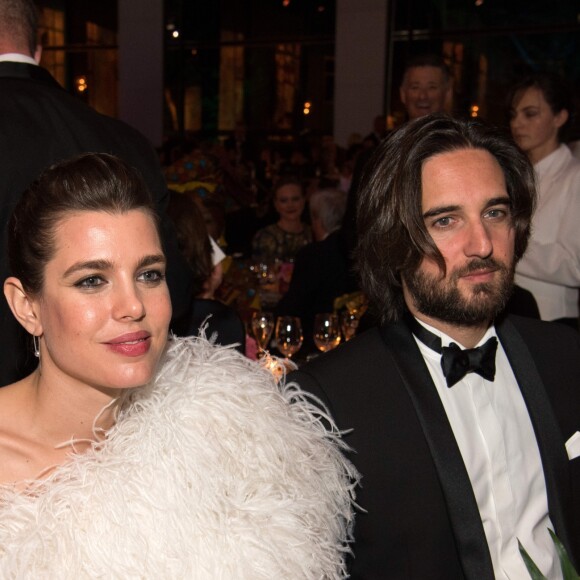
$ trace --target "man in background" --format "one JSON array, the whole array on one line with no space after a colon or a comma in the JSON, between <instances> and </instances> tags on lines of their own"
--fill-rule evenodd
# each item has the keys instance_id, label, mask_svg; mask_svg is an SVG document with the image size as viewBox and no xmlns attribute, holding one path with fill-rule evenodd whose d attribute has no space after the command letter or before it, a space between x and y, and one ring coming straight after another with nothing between
<instances>
[{"instance_id":1,"label":"man in background","mask_svg":"<svg viewBox=\"0 0 580 580\"><path fill-rule=\"evenodd\" d=\"M448 67L440 56L432 54L427 54L414 57L407 63L400 87L400 98L407 112L408 119L412 120L430 114L445 111L447 103L451 96L452 88L452 82Z\"/></svg>"},{"instance_id":2,"label":"man in background","mask_svg":"<svg viewBox=\"0 0 580 580\"><path fill-rule=\"evenodd\" d=\"M5 228L12 211L22 192L39 174L42 170L56 162L84 152L107 152L121 157L140 171L153 195L160 216L164 217L167 200L167 190L156 153L148 141L137 131L120 121L101 115L64 90L45 69L39 66L41 51L37 44L38 15L36 7L31 0L0 0L0 173L2 177L0 184L0 279L4 280L9 275L6 253ZM0 308L0 386L16 381L32 371L36 365L31 344L9 310L3 299ZM168 281L175 315L179 315L189 300L191 279L189 269L178 251L174 232L165 218L163 224L163 240L168 259Z\"/></svg>"}]
</instances>

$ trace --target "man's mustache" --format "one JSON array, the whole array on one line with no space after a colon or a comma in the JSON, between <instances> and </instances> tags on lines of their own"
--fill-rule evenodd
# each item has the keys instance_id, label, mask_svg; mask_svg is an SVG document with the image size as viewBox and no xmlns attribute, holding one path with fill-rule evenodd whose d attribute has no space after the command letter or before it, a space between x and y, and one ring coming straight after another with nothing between
<instances>
[{"instance_id":1,"label":"man's mustache","mask_svg":"<svg viewBox=\"0 0 580 580\"><path fill-rule=\"evenodd\" d=\"M455 279L455 280L461 277L466 276L474 272L484 270L492 270L507 271L507 266L491 257L483 259L477 258L474 259L464 266L453 271L451 278Z\"/></svg>"}]
</instances>

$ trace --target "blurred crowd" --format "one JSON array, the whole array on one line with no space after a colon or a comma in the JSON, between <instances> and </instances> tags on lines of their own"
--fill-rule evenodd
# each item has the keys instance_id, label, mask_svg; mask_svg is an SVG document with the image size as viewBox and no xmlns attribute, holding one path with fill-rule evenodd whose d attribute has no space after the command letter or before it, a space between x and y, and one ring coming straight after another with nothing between
<instances>
[{"instance_id":1,"label":"blurred crowd","mask_svg":"<svg viewBox=\"0 0 580 580\"><path fill-rule=\"evenodd\" d=\"M185 145L167 145L161 153L168 188L193 200L203 217L208 233L224 252L223 282L215 288L215 299L231 306L247 325L255 311L267 310L299 317L304 327L305 345L310 346L315 312L333 311L359 290L351 255L357 239L355 221L359 179L368 160L389 131L384 114L370 119L368 135L352 134L346 147L339 146L331 136L306 136L294 141L253 139L240 122L227 138L211 142L188 141ZM563 79L553 73L538 73L519 80L506 97L506 130L511 129L512 137L534 164L538 178L539 200L530 249L518 266L517 285L508 307L510 312L548 320L557 320L578 327L578 288L580 284L579 249L573 229L580 212L580 161L574 157L575 144L566 145L574 117L574 97ZM453 78L443 60L437 55L421 55L409 62L400 85L400 98L407 111L407 122L429 114L449 112ZM312 199L319 198L318 215L313 214ZM292 282L295 267L298 275Z\"/></svg>"}]
</instances>

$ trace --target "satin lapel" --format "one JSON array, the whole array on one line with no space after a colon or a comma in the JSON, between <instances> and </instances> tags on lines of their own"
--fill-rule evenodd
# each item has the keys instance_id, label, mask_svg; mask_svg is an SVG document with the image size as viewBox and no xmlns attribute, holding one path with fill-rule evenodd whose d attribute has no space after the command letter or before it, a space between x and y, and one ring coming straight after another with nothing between
<instances>
[{"instance_id":1,"label":"satin lapel","mask_svg":"<svg viewBox=\"0 0 580 580\"><path fill-rule=\"evenodd\" d=\"M571 504L571 492L566 483L568 479L568 460L561 432L546 392L546 387L539 374L532 356L519 332L509 320L505 320L496 327L499 338L509 360L528 409L539 447L547 491L550 518L561 541L568 547L570 544L564 517L566 506Z\"/></svg>"},{"instance_id":2,"label":"satin lapel","mask_svg":"<svg viewBox=\"0 0 580 580\"><path fill-rule=\"evenodd\" d=\"M402 379L414 406L430 449L446 501L450 519L454 532L460 558L466 578L476 580L493 580L494 576L491 558L479 512L468 475L446 414L423 358L411 333L403 322L381 328L381 334L396 363Z\"/></svg>"}]
</instances>

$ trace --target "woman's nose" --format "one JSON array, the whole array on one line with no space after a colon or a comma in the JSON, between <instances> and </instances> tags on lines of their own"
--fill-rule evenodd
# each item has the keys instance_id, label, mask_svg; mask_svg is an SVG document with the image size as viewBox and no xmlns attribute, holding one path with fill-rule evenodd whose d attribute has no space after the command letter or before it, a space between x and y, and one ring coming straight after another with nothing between
<instances>
[{"instance_id":1,"label":"woman's nose","mask_svg":"<svg viewBox=\"0 0 580 580\"><path fill-rule=\"evenodd\" d=\"M145 314L145 306L138 290L133 284L128 284L117 288L115 295L114 314L115 318L121 320L121 319L138 320L143 318Z\"/></svg>"}]
</instances>

